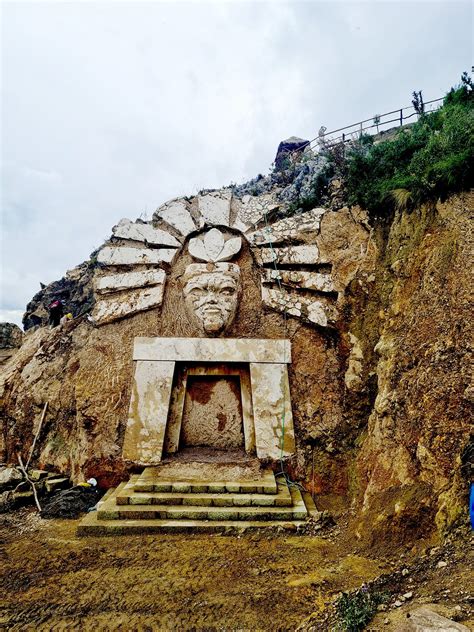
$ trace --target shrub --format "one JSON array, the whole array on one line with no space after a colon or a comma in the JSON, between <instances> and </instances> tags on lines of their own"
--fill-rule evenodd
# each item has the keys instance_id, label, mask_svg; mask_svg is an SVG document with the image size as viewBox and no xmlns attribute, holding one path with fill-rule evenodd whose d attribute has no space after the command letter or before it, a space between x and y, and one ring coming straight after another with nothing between
<instances>
[{"instance_id":1,"label":"shrub","mask_svg":"<svg viewBox=\"0 0 474 632\"><path fill-rule=\"evenodd\" d=\"M388 600L388 595L382 592L372 591L365 586L351 593L343 593L336 602L336 610L341 624L347 632L357 632L363 629L370 621L376 612L378 606Z\"/></svg>"},{"instance_id":2,"label":"shrub","mask_svg":"<svg viewBox=\"0 0 474 632\"><path fill-rule=\"evenodd\" d=\"M394 138L375 144L372 139L363 138L348 151L346 170L348 204L357 203L366 208L372 217L389 217L396 208L409 207L431 199L443 198L451 193L472 187L474 183L474 91L471 80L467 75L463 75L462 85L452 89L446 96L442 108L435 112L425 114L411 126L400 130Z\"/></svg>"}]
</instances>

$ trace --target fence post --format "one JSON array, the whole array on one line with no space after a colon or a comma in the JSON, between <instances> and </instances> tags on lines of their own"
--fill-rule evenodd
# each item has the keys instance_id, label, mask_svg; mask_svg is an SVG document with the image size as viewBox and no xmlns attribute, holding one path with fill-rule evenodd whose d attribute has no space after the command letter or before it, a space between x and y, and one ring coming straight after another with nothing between
<instances>
[{"instance_id":1,"label":"fence post","mask_svg":"<svg viewBox=\"0 0 474 632\"><path fill-rule=\"evenodd\" d=\"M403 124L403 109L404 108L400 109L400 126L404 125Z\"/></svg>"},{"instance_id":2,"label":"fence post","mask_svg":"<svg viewBox=\"0 0 474 632\"><path fill-rule=\"evenodd\" d=\"M364 123L360 122L360 137L362 136L363 132L363 124Z\"/></svg>"}]
</instances>

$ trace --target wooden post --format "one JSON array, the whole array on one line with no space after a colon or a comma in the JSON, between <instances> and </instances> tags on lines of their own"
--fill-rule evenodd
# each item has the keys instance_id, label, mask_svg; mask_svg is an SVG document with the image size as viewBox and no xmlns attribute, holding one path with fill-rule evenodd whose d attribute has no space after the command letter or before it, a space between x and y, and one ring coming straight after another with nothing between
<instances>
[{"instance_id":1,"label":"wooden post","mask_svg":"<svg viewBox=\"0 0 474 632\"><path fill-rule=\"evenodd\" d=\"M400 109L400 126L404 125L403 124L403 109L404 108Z\"/></svg>"},{"instance_id":2,"label":"wooden post","mask_svg":"<svg viewBox=\"0 0 474 632\"><path fill-rule=\"evenodd\" d=\"M25 478L32 488L35 501L38 510L40 513L42 509L38 499L36 488L33 481L32 482L28 475L27 471L23 463L20 453L17 453L17 456L21 471L22 471Z\"/></svg>"},{"instance_id":3,"label":"wooden post","mask_svg":"<svg viewBox=\"0 0 474 632\"><path fill-rule=\"evenodd\" d=\"M34 437L34 438L30 451L29 456L26 463L25 468L28 469L35 447L38 437L41 431L42 425L44 420L48 405L48 401L47 401L44 406L42 413L37 431Z\"/></svg>"}]
</instances>

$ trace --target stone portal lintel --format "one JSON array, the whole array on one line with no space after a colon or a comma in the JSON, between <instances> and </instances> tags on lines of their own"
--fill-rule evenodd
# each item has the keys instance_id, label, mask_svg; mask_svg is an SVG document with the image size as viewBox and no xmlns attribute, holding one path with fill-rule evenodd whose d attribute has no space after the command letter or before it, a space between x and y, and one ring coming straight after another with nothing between
<instances>
[{"instance_id":1,"label":"stone portal lintel","mask_svg":"<svg viewBox=\"0 0 474 632\"><path fill-rule=\"evenodd\" d=\"M135 338L133 359L137 361L158 361L217 362L230 362L284 364L291 364L291 341L281 339L262 339L216 338L212 339L202 338L152 338L138 337Z\"/></svg>"}]
</instances>

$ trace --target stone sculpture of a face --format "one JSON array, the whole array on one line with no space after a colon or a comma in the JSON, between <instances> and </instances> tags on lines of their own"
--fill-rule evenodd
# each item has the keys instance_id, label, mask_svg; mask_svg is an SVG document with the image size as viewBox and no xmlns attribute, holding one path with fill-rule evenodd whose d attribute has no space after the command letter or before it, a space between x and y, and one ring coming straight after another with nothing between
<instances>
[{"instance_id":1,"label":"stone sculpture of a face","mask_svg":"<svg viewBox=\"0 0 474 632\"><path fill-rule=\"evenodd\" d=\"M189 252L194 258L207 263L191 264L186 268L183 280L183 292L187 311L190 318L198 321L204 333L208 335L216 335L220 333L230 325L235 317L241 292L240 271L239 265L227 262L240 251L242 242L240 237L231 237L226 239L220 230L212 228L203 235L191 239L189 245Z\"/></svg>"},{"instance_id":2,"label":"stone sculpture of a face","mask_svg":"<svg viewBox=\"0 0 474 632\"><path fill-rule=\"evenodd\" d=\"M204 332L209 335L219 334L231 324L236 314L240 293L240 270L237 265L228 263L192 264L187 267L184 277L184 286L183 291L187 311L189 316L198 320Z\"/></svg>"}]
</instances>

